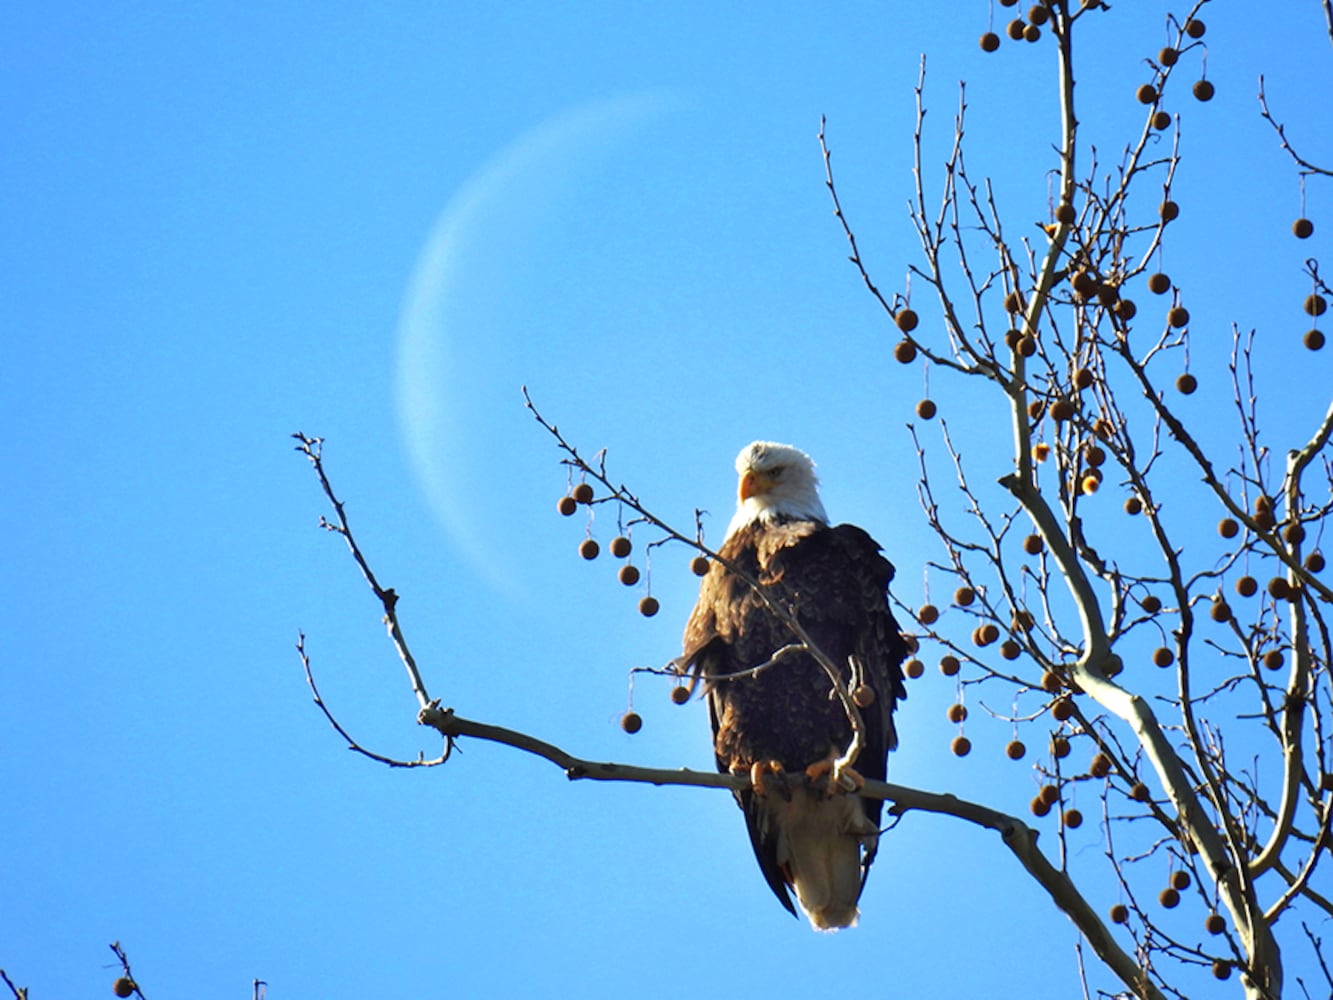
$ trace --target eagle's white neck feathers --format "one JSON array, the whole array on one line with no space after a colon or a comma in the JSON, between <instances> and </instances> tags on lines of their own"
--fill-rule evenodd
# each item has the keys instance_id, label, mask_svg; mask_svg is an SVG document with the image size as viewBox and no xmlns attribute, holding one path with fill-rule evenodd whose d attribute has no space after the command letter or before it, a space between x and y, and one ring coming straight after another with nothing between
<instances>
[{"instance_id":1,"label":"eagle's white neck feathers","mask_svg":"<svg viewBox=\"0 0 1333 1000\"><path fill-rule=\"evenodd\" d=\"M810 520L827 524L827 515L818 494L818 483L813 462L807 454L792 446L772 442L756 441L742 449L736 460L736 470L741 479L740 495L737 508L728 528L728 536L757 520Z\"/></svg>"}]
</instances>

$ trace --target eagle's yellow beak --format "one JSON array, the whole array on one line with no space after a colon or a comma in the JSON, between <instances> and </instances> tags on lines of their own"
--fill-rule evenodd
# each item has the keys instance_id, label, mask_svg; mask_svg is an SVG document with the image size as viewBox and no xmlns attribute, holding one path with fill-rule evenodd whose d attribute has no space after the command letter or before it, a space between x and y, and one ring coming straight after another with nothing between
<instances>
[{"instance_id":1,"label":"eagle's yellow beak","mask_svg":"<svg viewBox=\"0 0 1333 1000\"><path fill-rule=\"evenodd\" d=\"M740 502L743 502L749 498L767 491L772 485L771 479L753 470L748 470L741 475L738 489Z\"/></svg>"}]
</instances>

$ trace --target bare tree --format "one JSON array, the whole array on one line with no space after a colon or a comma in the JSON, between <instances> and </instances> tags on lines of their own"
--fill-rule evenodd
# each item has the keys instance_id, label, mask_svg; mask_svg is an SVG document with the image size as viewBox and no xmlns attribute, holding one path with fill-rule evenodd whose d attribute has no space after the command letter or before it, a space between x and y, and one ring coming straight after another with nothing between
<instances>
[{"instance_id":1,"label":"bare tree","mask_svg":"<svg viewBox=\"0 0 1333 1000\"><path fill-rule=\"evenodd\" d=\"M1333 647L1329 618L1333 598L1318 545L1333 502L1333 407L1324 399L1270 444L1255 381L1266 356L1255 333L1234 326L1225 368L1235 404L1202 420L1180 403L1201 385L1191 362L1190 290L1159 269L1179 209L1174 190L1187 117L1168 113L1165 98L1187 88L1204 104L1214 95L1208 78L1179 79L1203 54L1205 0L1170 22L1172 42L1144 63L1142 127L1108 168L1081 135L1075 99L1075 36L1106 11L1100 0L1045 0L1008 24L1006 34L1055 54L1060 131L1050 163L1051 217L1036 230L1014 230L989 182L968 167L965 99L961 96L942 178L927 176L925 70L916 89L915 182L910 215L922 252L903 294L883 294L863 260L836 185L829 146L821 129L828 190L860 276L895 328L895 359L977 387L961 427L951 429L932 399L921 400L911 432L919 459L921 507L942 548L927 575L949 601L897 604L916 625L908 676L922 676L928 656L957 684L955 753L968 754L967 703L994 689L1013 710L1000 718L1014 733L1004 752L1021 760L1038 733L1042 782L1024 820L1000 808L881 782L867 782L863 794L887 798L894 816L927 809L991 829L1078 928L1102 970L1139 997L1189 996L1203 976L1235 980L1246 997L1274 1000L1290 989L1291 955L1301 954L1323 981L1292 977L1307 997L1333 987L1318 928L1333 910L1315 875L1333 844ZM391 760L360 745L322 703L303 641L298 648L318 705L352 748L388 765L443 765L459 738L491 739L539 755L573 777L738 788L746 777L588 761L531 735L461 717L431 697L398 621L395 592L377 581L327 477L319 439L296 435L335 512L323 526L343 537L378 601L420 707L419 720L442 734L444 749L435 759ZM561 510L607 503L656 544L685 545L716 561L700 530L672 527L608 471L604 456L587 457L528 402L560 450L571 488ZM964 458L959 438L1003 415L1013 446L1001 470ZM1074 789L1100 803L1104 853L1074 861L1065 843L1084 815L1070 800ZM1328 287L1309 258L1306 348L1319 351ZM1300 181L1329 173L1299 153L1268 104L1260 83L1260 115L1271 124ZM1112 875L1116 899L1099 898L1082 876L1094 864ZM856 708L833 665L824 665L855 730ZM1052 816L1056 855L1038 849L1036 824ZM790 616L792 646L821 655ZM688 696L689 683L670 662L660 669ZM1302 217L1293 229L1304 240L1314 227ZM981 48L994 51L1000 35L987 32ZM978 470L1000 486L977 486Z\"/></svg>"}]
</instances>

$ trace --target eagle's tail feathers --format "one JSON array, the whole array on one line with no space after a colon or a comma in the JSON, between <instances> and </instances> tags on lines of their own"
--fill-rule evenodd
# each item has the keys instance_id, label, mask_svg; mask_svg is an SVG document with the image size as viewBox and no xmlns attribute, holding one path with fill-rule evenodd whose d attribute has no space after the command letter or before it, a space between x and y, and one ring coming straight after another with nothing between
<instances>
[{"instance_id":1,"label":"eagle's tail feathers","mask_svg":"<svg viewBox=\"0 0 1333 1000\"><path fill-rule=\"evenodd\" d=\"M776 833L777 860L780 869L793 886L802 910L816 929L830 931L855 925L859 914L857 905L863 884L862 850L873 851L879 832L866 816L860 796L841 794L826 798L802 789L788 802L773 798L765 801L771 827Z\"/></svg>"}]
</instances>

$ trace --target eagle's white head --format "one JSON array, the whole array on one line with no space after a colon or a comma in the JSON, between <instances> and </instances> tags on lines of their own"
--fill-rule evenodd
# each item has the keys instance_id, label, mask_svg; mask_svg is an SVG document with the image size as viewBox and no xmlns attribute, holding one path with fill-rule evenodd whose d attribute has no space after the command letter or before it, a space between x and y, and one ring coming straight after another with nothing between
<instances>
[{"instance_id":1,"label":"eagle's white head","mask_svg":"<svg viewBox=\"0 0 1333 1000\"><path fill-rule=\"evenodd\" d=\"M737 510L728 528L728 536L756 520L793 519L827 523L827 516L818 494L818 483L813 462L807 454L789 445L756 440L741 450L736 460L736 468L739 478Z\"/></svg>"}]
</instances>

